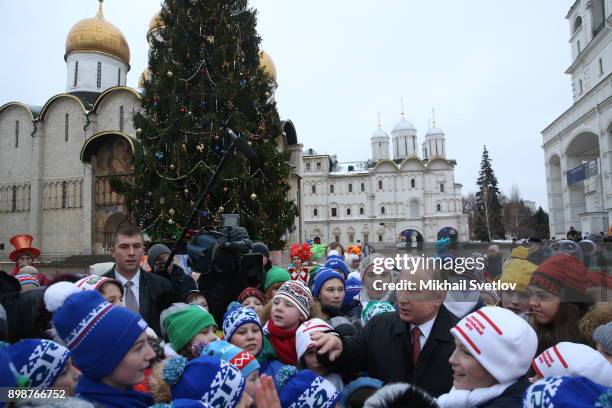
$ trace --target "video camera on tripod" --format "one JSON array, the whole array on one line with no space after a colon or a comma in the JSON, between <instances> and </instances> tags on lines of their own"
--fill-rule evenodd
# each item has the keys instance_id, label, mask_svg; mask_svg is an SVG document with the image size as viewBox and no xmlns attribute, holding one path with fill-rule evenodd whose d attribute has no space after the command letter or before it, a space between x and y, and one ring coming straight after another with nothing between
<instances>
[{"instance_id":1,"label":"video camera on tripod","mask_svg":"<svg viewBox=\"0 0 612 408\"><path fill-rule=\"evenodd\" d=\"M239 226L240 220L239 214L222 214L221 231L205 231L195 236L187 246L188 264L193 271L205 274L224 274L229 273L234 277L242 277L250 286L259 284L263 276L263 255L249 253L252 244L246 228Z\"/></svg>"}]
</instances>

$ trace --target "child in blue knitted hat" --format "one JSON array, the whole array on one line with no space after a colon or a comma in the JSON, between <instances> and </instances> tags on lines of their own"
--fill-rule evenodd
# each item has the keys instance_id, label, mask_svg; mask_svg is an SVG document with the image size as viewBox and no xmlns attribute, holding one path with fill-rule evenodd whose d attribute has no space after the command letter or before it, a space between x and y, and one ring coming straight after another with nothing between
<instances>
[{"instance_id":1,"label":"child in blue knitted hat","mask_svg":"<svg viewBox=\"0 0 612 408\"><path fill-rule=\"evenodd\" d=\"M75 389L81 372L72 364L69 350L65 347L52 341L43 339L24 339L8 347L7 350L19 374L29 378L29 388L44 389L56 389L66 391L66 396L71 396L75 395Z\"/></svg>"},{"instance_id":2,"label":"child in blue knitted hat","mask_svg":"<svg viewBox=\"0 0 612 408\"><path fill-rule=\"evenodd\" d=\"M181 356L175 356L164 361L154 369L154 373L151 379L151 389L156 402L167 403L181 399L198 400L215 408L244 408L252 406L253 400L245 391L245 380L238 368L216 357L204 356L189 360Z\"/></svg>"},{"instance_id":3,"label":"child in blue knitted hat","mask_svg":"<svg viewBox=\"0 0 612 408\"><path fill-rule=\"evenodd\" d=\"M141 317L126 308L109 303L97 291L82 291L70 282L61 282L49 287L45 294L45 303L49 311L53 313L53 325L60 338L70 351L75 364L83 372L75 390L79 397L104 407L119 407L148 408L154 401L149 395L132 390L132 386L145 380L145 371L156 354L148 344L145 331L148 325Z\"/></svg>"},{"instance_id":4,"label":"child in blue knitted hat","mask_svg":"<svg viewBox=\"0 0 612 408\"><path fill-rule=\"evenodd\" d=\"M274 376L277 370L281 368L283 364L276 359L276 353L268 339L263 333L261 323L259 317L255 311L249 308L244 307L237 302L232 302L228 307L227 311L224 316L223 330L226 341L238 347L255 356L260 365L260 372L269 375Z\"/></svg>"},{"instance_id":5,"label":"child in blue knitted hat","mask_svg":"<svg viewBox=\"0 0 612 408\"><path fill-rule=\"evenodd\" d=\"M334 408L340 399L340 394L333 384L324 378L307 369L299 371L293 366L283 366L275 376L275 381L282 408L297 407L308 407L329 408Z\"/></svg>"}]
</instances>

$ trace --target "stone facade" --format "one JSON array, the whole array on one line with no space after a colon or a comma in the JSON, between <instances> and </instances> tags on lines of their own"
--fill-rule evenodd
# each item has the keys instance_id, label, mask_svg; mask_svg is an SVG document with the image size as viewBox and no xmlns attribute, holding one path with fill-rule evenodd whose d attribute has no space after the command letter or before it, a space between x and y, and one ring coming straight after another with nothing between
<instances>
[{"instance_id":1,"label":"stone facade","mask_svg":"<svg viewBox=\"0 0 612 408\"><path fill-rule=\"evenodd\" d=\"M570 75L574 104L564 112L542 131L546 174L551 236L564 236L571 226L585 234L609 230L612 216L612 0L577 0L571 7L566 17L569 27L572 62L565 72Z\"/></svg>"}]
</instances>

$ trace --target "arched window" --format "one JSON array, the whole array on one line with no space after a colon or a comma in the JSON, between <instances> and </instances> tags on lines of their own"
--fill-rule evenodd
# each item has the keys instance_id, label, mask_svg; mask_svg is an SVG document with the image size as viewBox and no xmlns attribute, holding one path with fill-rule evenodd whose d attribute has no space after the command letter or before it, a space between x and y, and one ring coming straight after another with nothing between
<instances>
[{"instance_id":1,"label":"arched window","mask_svg":"<svg viewBox=\"0 0 612 408\"><path fill-rule=\"evenodd\" d=\"M581 16L579 16L575 19L572 34L573 34L581 28L582 24L582 20Z\"/></svg>"},{"instance_id":2,"label":"arched window","mask_svg":"<svg viewBox=\"0 0 612 408\"><path fill-rule=\"evenodd\" d=\"M383 214L384 216L385 212L385 208L383 205L380 209L381 214Z\"/></svg>"},{"instance_id":3,"label":"arched window","mask_svg":"<svg viewBox=\"0 0 612 408\"><path fill-rule=\"evenodd\" d=\"M364 192L365 190L365 184L363 183L362 182L360 186L361 192Z\"/></svg>"},{"instance_id":4,"label":"arched window","mask_svg":"<svg viewBox=\"0 0 612 408\"><path fill-rule=\"evenodd\" d=\"M316 186L314 183L311 187L311 192L312 194L316 194Z\"/></svg>"},{"instance_id":5,"label":"arched window","mask_svg":"<svg viewBox=\"0 0 612 408\"><path fill-rule=\"evenodd\" d=\"M382 180L378 180L378 189L381 190L383 189L383 182Z\"/></svg>"},{"instance_id":6,"label":"arched window","mask_svg":"<svg viewBox=\"0 0 612 408\"><path fill-rule=\"evenodd\" d=\"M69 138L69 113L66 113L65 116L65 142L68 142Z\"/></svg>"},{"instance_id":7,"label":"arched window","mask_svg":"<svg viewBox=\"0 0 612 408\"><path fill-rule=\"evenodd\" d=\"M410 202L410 214L411 218L417 218L419 215L419 205L418 201L414 200Z\"/></svg>"},{"instance_id":8,"label":"arched window","mask_svg":"<svg viewBox=\"0 0 612 408\"><path fill-rule=\"evenodd\" d=\"M117 86L121 86L121 68L118 68L117 82Z\"/></svg>"},{"instance_id":9,"label":"arched window","mask_svg":"<svg viewBox=\"0 0 612 408\"><path fill-rule=\"evenodd\" d=\"M424 148L424 159L427 160L428 158L427 152L427 148Z\"/></svg>"},{"instance_id":10,"label":"arched window","mask_svg":"<svg viewBox=\"0 0 612 408\"><path fill-rule=\"evenodd\" d=\"M581 79L579 81L579 94L582 94L583 92L583 83Z\"/></svg>"},{"instance_id":11,"label":"arched window","mask_svg":"<svg viewBox=\"0 0 612 408\"><path fill-rule=\"evenodd\" d=\"M79 63L77 60L75 63L74 79L73 86L76 87L77 85L78 79L78 75Z\"/></svg>"},{"instance_id":12,"label":"arched window","mask_svg":"<svg viewBox=\"0 0 612 408\"><path fill-rule=\"evenodd\" d=\"M332 184L330 184L329 189L330 193L334 193L334 185Z\"/></svg>"},{"instance_id":13,"label":"arched window","mask_svg":"<svg viewBox=\"0 0 612 408\"><path fill-rule=\"evenodd\" d=\"M348 208L346 210L346 215L349 216L351 215L351 210L352 209Z\"/></svg>"},{"instance_id":14,"label":"arched window","mask_svg":"<svg viewBox=\"0 0 612 408\"><path fill-rule=\"evenodd\" d=\"M119 130L122 131L124 130L124 106L120 106L119 119Z\"/></svg>"},{"instance_id":15,"label":"arched window","mask_svg":"<svg viewBox=\"0 0 612 408\"><path fill-rule=\"evenodd\" d=\"M18 148L19 146L19 129L20 125L19 121L16 121L15 124L15 148Z\"/></svg>"},{"instance_id":16,"label":"arched window","mask_svg":"<svg viewBox=\"0 0 612 408\"><path fill-rule=\"evenodd\" d=\"M437 212L441 212L441 205L442 204L438 203L437 202L436 207Z\"/></svg>"},{"instance_id":17,"label":"arched window","mask_svg":"<svg viewBox=\"0 0 612 408\"><path fill-rule=\"evenodd\" d=\"M313 211L313 216L316 217L318 216L318 212L317 208L314 208Z\"/></svg>"},{"instance_id":18,"label":"arched window","mask_svg":"<svg viewBox=\"0 0 612 408\"><path fill-rule=\"evenodd\" d=\"M441 193L445 192L445 188L443 183L441 183L440 186L440 191Z\"/></svg>"},{"instance_id":19,"label":"arched window","mask_svg":"<svg viewBox=\"0 0 612 408\"><path fill-rule=\"evenodd\" d=\"M352 185L350 182L348 185L348 192L351 193L352 193L353 189L352 191Z\"/></svg>"},{"instance_id":20,"label":"arched window","mask_svg":"<svg viewBox=\"0 0 612 408\"><path fill-rule=\"evenodd\" d=\"M360 210L360 215L364 215L364 208L362 207L360 207L359 212Z\"/></svg>"},{"instance_id":21,"label":"arched window","mask_svg":"<svg viewBox=\"0 0 612 408\"><path fill-rule=\"evenodd\" d=\"M411 188L415 188L416 186L416 184L415 179L411 179Z\"/></svg>"},{"instance_id":22,"label":"arched window","mask_svg":"<svg viewBox=\"0 0 612 408\"><path fill-rule=\"evenodd\" d=\"M311 163L306 163L306 171L310 171L311 169Z\"/></svg>"},{"instance_id":23,"label":"arched window","mask_svg":"<svg viewBox=\"0 0 612 408\"><path fill-rule=\"evenodd\" d=\"M98 62L97 65L97 88L101 88L102 70L101 62Z\"/></svg>"}]
</instances>

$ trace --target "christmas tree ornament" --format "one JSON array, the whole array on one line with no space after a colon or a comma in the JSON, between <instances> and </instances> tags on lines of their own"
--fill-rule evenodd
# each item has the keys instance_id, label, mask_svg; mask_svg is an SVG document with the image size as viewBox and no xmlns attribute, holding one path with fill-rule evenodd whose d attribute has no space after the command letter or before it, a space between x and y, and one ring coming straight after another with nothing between
<instances>
[{"instance_id":1,"label":"christmas tree ornament","mask_svg":"<svg viewBox=\"0 0 612 408\"><path fill-rule=\"evenodd\" d=\"M181 107L179 110L181 114L186 114L188 111L186 107Z\"/></svg>"},{"instance_id":2,"label":"christmas tree ornament","mask_svg":"<svg viewBox=\"0 0 612 408\"><path fill-rule=\"evenodd\" d=\"M168 224L172 225L173 223L174 225L174 221L172 219L168 219Z\"/></svg>"},{"instance_id":3,"label":"christmas tree ornament","mask_svg":"<svg viewBox=\"0 0 612 408\"><path fill-rule=\"evenodd\" d=\"M223 191L226 192L228 191L228 187L223 187Z\"/></svg>"},{"instance_id":4,"label":"christmas tree ornament","mask_svg":"<svg viewBox=\"0 0 612 408\"><path fill-rule=\"evenodd\" d=\"M250 197L252 200L256 200L257 199L257 195L254 193L253 192L250 196Z\"/></svg>"},{"instance_id":5,"label":"christmas tree ornament","mask_svg":"<svg viewBox=\"0 0 612 408\"><path fill-rule=\"evenodd\" d=\"M163 160L164 156L163 152L159 151L155 153L155 158L159 161Z\"/></svg>"},{"instance_id":6,"label":"christmas tree ornament","mask_svg":"<svg viewBox=\"0 0 612 408\"><path fill-rule=\"evenodd\" d=\"M141 127L140 129L139 127L137 130L136 128L136 133L137 135L141 135L142 131Z\"/></svg>"},{"instance_id":7,"label":"christmas tree ornament","mask_svg":"<svg viewBox=\"0 0 612 408\"><path fill-rule=\"evenodd\" d=\"M209 36L207 36L207 40L210 44L214 44L215 40L215 37L211 35Z\"/></svg>"},{"instance_id":8,"label":"christmas tree ornament","mask_svg":"<svg viewBox=\"0 0 612 408\"><path fill-rule=\"evenodd\" d=\"M174 170L175 166L172 164L170 164L169 168L172 170Z\"/></svg>"},{"instance_id":9,"label":"christmas tree ornament","mask_svg":"<svg viewBox=\"0 0 612 408\"><path fill-rule=\"evenodd\" d=\"M175 75L174 74L172 71L168 71L167 74L168 77L171 78Z\"/></svg>"},{"instance_id":10,"label":"christmas tree ornament","mask_svg":"<svg viewBox=\"0 0 612 408\"><path fill-rule=\"evenodd\" d=\"M202 102L201 100L200 107L203 109L207 109L208 105L208 102L204 100Z\"/></svg>"},{"instance_id":11,"label":"christmas tree ornament","mask_svg":"<svg viewBox=\"0 0 612 408\"><path fill-rule=\"evenodd\" d=\"M175 214L175 210L172 208L168 210L168 214L171 216L173 216Z\"/></svg>"},{"instance_id":12,"label":"christmas tree ornament","mask_svg":"<svg viewBox=\"0 0 612 408\"><path fill-rule=\"evenodd\" d=\"M189 193L189 190L188 189L184 189L184 193L187 194Z\"/></svg>"},{"instance_id":13,"label":"christmas tree ornament","mask_svg":"<svg viewBox=\"0 0 612 408\"><path fill-rule=\"evenodd\" d=\"M222 206L220 207L219 208L219 212L221 212L221 214L224 210L224 207Z\"/></svg>"}]
</instances>

